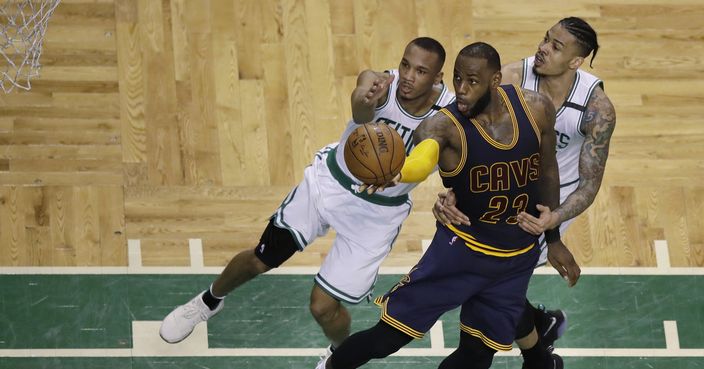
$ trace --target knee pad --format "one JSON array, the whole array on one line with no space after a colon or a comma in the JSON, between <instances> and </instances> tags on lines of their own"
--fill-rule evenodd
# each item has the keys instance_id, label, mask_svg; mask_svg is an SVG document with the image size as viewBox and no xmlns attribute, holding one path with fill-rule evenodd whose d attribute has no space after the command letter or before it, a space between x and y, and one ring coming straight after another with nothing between
<instances>
[{"instance_id":1,"label":"knee pad","mask_svg":"<svg viewBox=\"0 0 704 369\"><path fill-rule=\"evenodd\" d=\"M527 299L526 301L526 305L518 323L516 330L516 339L520 339L528 336L535 327L535 318L534 309Z\"/></svg>"},{"instance_id":2,"label":"knee pad","mask_svg":"<svg viewBox=\"0 0 704 369\"><path fill-rule=\"evenodd\" d=\"M288 230L277 227L273 224L273 220L270 220L261 237L259 243L255 249L255 255L266 265L271 268L276 268L291 257L298 249L292 234Z\"/></svg>"}]
</instances>

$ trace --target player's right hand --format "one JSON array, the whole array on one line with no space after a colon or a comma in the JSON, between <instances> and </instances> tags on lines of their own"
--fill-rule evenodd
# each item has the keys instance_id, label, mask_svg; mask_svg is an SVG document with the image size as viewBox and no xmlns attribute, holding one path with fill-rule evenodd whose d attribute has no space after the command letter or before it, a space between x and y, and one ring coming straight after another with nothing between
<instances>
[{"instance_id":1,"label":"player's right hand","mask_svg":"<svg viewBox=\"0 0 704 369\"><path fill-rule=\"evenodd\" d=\"M364 96L363 101L366 104L370 104L376 105L380 98L387 95L391 83L394 79L394 75L388 74L384 74L384 76L376 78L373 82L372 85Z\"/></svg>"},{"instance_id":2,"label":"player's right hand","mask_svg":"<svg viewBox=\"0 0 704 369\"><path fill-rule=\"evenodd\" d=\"M401 174L399 173L390 181L383 185L365 184L360 185L357 190L358 193L365 192L370 195L374 194L374 193L383 191L386 188L395 186L399 183L401 178Z\"/></svg>"},{"instance_id":3,"label":"player's right hand","mask_svg":"<svg viewBox=\"0 0 704 369\"><path fill-rule=\"evenodd\" d=\"M438 221L444 224L453 224L458 225L462 224L467 225L471 224L467 216L456 208L456 197L451 187L448 191L438 193L438 198L435 203L432 210L435 217Z\"/></svg>"}]
</instances>

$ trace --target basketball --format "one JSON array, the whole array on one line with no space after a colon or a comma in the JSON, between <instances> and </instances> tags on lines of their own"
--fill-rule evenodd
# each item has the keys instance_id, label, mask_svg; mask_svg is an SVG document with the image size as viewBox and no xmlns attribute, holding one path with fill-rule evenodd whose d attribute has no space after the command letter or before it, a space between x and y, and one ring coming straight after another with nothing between
<instances>
[{"instance_id":1,"label":"basketball","mask_svg":"<svg viewBox=\"0 0 704 369\"><path fill-rule=\"evenodd\" d=\"M351 134L347 140L344 149L344 160L349 170L357 179L366 184L381 185L388 183L400 172L406 157L404 142L396 130L383 123L368 123L359 125Z\"/></svg>"}]
</instances>

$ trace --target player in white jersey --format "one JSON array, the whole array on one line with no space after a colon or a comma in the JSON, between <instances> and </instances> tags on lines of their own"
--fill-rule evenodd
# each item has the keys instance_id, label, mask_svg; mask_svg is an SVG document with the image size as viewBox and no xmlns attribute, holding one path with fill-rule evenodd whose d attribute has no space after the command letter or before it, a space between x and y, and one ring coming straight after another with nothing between
<instances>
[{"instance_id":1,"label":"player in white jersey","mask_svg":"<svg viewBox=\"0 0 704 369\"><path fill-rule=\"evenodd\" d=\"M351 176L344 162L342 153L338 153L338 143L332 143L316 153L312 164L305 169L303 181L291 191L271 218L258 244L254 249L241 252L233 258L212 285L189 302L176 308L163 320L159 335L167 342L174 343L185 339L197 324L208 319L222 309L224 297L231 291L260 274L279 266L297 251L303 251L307 245L326 233L331 226L337 233L335 240L317 275L311 295L310 308L312 314L331 342L332 347L341 343L350 333L350 317L348 311L340 302L359 303L371 294L380 263L388 254L412 205L408 193L413 186L400 187L394 192L371 195L356 192L358 181ZM400 133L410 152L412 133L420 122L454 100L454 96L442 82L442 68L445 58L445 52L441 44L433 39L421 36L407 45L398 69L386 72L363 71L358 77L357 86L352 94L353 119L348 123L339 143L341 148L357 123L374 121L387 123Z\"/></svg>"},{"instance_id":2,"label":"player in white jersey","mask_svg":"<svg viewBox=\"0 0 704 369\"><path fill-rule=\"evenodd\" d=\"M560 210L553 212L542 206L540 219L524 213L519 216L519 223L523 229L534 234L558 227L562 234L575 217L585 211L594 200L601 184L607 159L610 139L615 127L615 110L604 91L602 81L592 74L579 69L588 55L592 53L592 62L598 50L597 35L591 26L580 18L570 17L561 20L546 33L535 55L518 62L506 65L502 69L502 83L517 84L524 88L540 92L551 99L557 111L555 129L557 137L556 153L559 169L561 187L560 196ZM557 354L549 355L553 342L566 330L566 315L560 310L546 312L536 308L527 301L527 308L518 329L517 342L524 357L524 368L562 368L562 361ZM433 210L438 220L447 223L467 222L468 218L454 209L454 195L450 192L441 195ZM546 240L541 236L542 254L538 265L544 264L548 258ZM570 280L576 281L575 276L569 276ZM565 270L557 269L563 276ZM553 266L560 264L550 260Z\"/></svg>"}]
</instances>

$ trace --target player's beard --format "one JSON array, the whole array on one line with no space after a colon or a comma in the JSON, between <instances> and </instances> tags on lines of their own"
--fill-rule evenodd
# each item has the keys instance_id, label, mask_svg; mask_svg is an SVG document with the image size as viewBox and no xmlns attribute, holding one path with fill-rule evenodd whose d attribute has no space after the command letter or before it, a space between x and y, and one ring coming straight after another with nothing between
<instances>
[{"instance_id":1,"label":"player's beard","mask_svg":"<svg viewBox=\"0 0 704 369\"><path fill-rule=\"evenodd\" d=\"M467 118L472 118L483 112L486 107L488 106L491 101L491 89L488 89L486 93L471 107L467 113Z\"/></svg>"}]
</instances>

